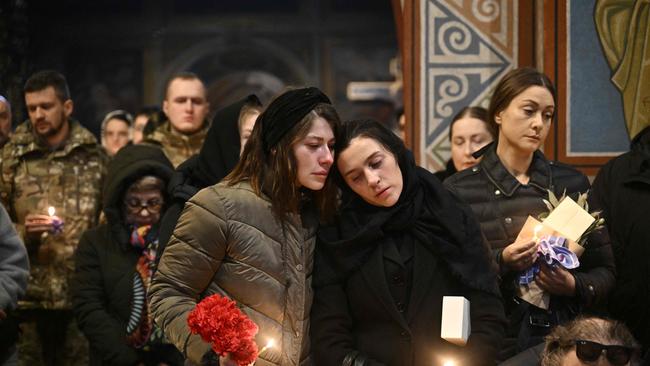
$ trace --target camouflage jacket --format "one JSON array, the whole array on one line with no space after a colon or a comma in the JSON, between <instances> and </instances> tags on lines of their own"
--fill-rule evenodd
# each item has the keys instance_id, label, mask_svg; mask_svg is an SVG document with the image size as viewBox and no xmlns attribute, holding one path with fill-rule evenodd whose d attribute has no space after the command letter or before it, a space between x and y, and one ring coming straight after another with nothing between
<instances>
[{"instance_id":1,"label":"camouflage jacket","mask_svg":"<svg viewBox=\"0 0 650 366\"><path fill-rule=\"evenodd\" d=\"M169 121L167 121L158 127L150 134L145 137L145 143L161 146L165 154L175 168L186 160L191 156L199 153L205 139L210 124L206 122L202 129L191 135L186 135L173 131Z\"/></svg>"},{"instance_id":2,"label":"camouflage jacket","mask_svg":"<svg viewBox=\"0 0 650 366\"><path fill-rule=\"evenodd\" d=\"M68 289L68 281L74 270L73 254L83 231L97 224L101 203L101 190L106 170L107 157L92 134L77 122L70 120L70 134L65 144L55 150L40 144L28 121L19 126L11 139L2 149L0 165L0 196L28 250L31 267L26 297L19 305L25 308L69 309L71 305ZM25 235L24 221L28 213L48 214L49 206L55 207L55 214L65 222L60 234L43 234L40 239L28 239Z\"/></svg>"}]
</instances>

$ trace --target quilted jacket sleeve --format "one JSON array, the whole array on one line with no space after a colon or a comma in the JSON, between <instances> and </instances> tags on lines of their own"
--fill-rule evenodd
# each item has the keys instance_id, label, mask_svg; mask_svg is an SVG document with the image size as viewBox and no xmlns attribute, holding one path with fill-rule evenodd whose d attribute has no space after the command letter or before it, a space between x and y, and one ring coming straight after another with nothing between
<instances>
[{"instance_id":1,"label":"quilted jacket sleeve","mask_svg":"<svg viewBox=\"0 0 650 366\"><path fill-rule=\"evenodd\" d=\"M186 205L180 217L168 244L162 256L149 293L151 310L155 321L162 329L168 339L188 358L199 365L202 358L210 349L210 345L202 340L199 335L191 335L187 323L188 313L195 308L198 299L209 285L220 266L227 250L227 223L220 197L213 186L198 192Z\"/></svg>"}]
</instances>

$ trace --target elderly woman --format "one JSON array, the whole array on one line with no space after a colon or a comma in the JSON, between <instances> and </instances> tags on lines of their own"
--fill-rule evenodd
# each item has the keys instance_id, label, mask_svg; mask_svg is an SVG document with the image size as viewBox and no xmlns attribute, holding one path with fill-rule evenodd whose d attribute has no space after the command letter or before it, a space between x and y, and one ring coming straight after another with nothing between
<instances>
[{"instance_id":1,"label":"elderly woman","mask_svg":"<svg viewBox=\"0 0 650 366\"><path fill-rule=\"evenodd\" d=\"M558 326L547 336L541 364L543 366L579 366L583 365L616 366L625 366L634 365L638 358L639 345L625 325L618 321L592 317L579 318L565 325Z\"/></svg>"},{"instance_id":2,"label":"elderly woman","mask_svg":"<svg viewBox=\"0 0 650 366\"><path fill-rule=\"evenodd\" d=\"M146 300L150 279L155 269L158 246L158 224L166 203L165 188L173 171L171 164L159 148L141 145L131 145L120 150L109 165L107 179L103 194L103 209L107 222L84 233L75 255L76 270L72 281L74 311L80 328L89 341L91 349L89 365L177 365L182 364L182 357L173 346L165 342L159 329L153 325Z\"/></svg>"}]
</instances>

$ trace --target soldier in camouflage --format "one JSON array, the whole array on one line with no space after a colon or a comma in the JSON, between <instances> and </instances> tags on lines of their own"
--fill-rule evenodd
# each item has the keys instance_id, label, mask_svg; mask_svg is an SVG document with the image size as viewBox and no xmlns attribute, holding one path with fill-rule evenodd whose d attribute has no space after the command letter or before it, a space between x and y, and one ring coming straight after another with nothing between
<instances>
[{"instance_id":1,"label":"soldier in camouflage","mask_svg":"<svg viewBox=\"0 0 650 366\"><path fill-rule=\"evenodd\" d=\"M0 95L0 149L7 143L12 133L12 118L11 105L7 99L4 96Z\"/></svg>"},{"instance_id":2,"label":"soldier in camouflage","mask_svg":"<svg viewBox=\"0 0 650 366\"><path fill-rule=\"evenodd\" d=\"M65 78L55 71L41 71L30 77L24 87L26 105L30 120L20 125L2 151L0 165L0 196L27 248L31 265L30 276L26 297L19 304L19 315L22 319L21 327L23 334L19 343L19 357L21 365L68 365L87 364L87 343L78 329L73 317L67 284L74 271L73 254L83 231L96 225L100 211L101 188L106 169L107 157L92 134L78 123L70 118L73 108Z\"/></svg>"},{"instance_id":3,"label":"soldier in camouflage","mask_svg":"<svg viewBox=\"0 0 650 366\"><path fill-rule=\"evenodd\" d=\"M202 81L194 73L184 72L171 77L167 85L165 99L163 103L163 110L169 119L146 137L144 142L160 146L175 168L191 156L199 153L209 127L206 118L209 111L209 104L206 98L206 90Z\"/></svg>"}]
</instances>

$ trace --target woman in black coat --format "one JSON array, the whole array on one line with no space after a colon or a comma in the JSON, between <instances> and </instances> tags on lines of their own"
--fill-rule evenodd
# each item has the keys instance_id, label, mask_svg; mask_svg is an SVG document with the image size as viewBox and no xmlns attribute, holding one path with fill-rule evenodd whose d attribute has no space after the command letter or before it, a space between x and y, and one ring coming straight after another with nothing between
<instances>
[{"instance_id":1,"label":"woman in black coat","mask_svg":"<svg viewBox=\"0 0 650 366\"><path fill-rule=\"evenodd\" d=\"M130 145L121 149L110 163L103 193L103 209L107 222L84 232L75 254L75 272L72 281L72 295L74 312L81 330L88 339L90 346L90 365L133 366L181 365L183 361L181 354L172 345L165 342L159 329L153 325L146 298L150 280L155 268L158 240L158 222L165 204L165 187L173 172L172 165L159 148L145 145Z\"/></svg>"},{"instance_id":2,"label":"woman in black coat","mask_svg":"<svg viewBox=\"0 0 650 366\"><path fill-rule=\"evenodd\" d=\"M548 77L532 68L520 68L508 72L497 85L489 106L488 118L498 131L498 141L477 152L484 156L479 165L456 174L445 181L445 186L461 199L468 203L480 221L482 230L492 249L494 257L500 268L502 292L509 324L500 358L504 360L523 350L540 343L553 326L573 318L581 312L598 309L606 299L614 283L614 263L606 230L598 231L589 236L587 248L580 259L581 267L570 271L560 267L550 267L543 264L535 280L541 288L551 294L549 310L538 308L516 297L517 278L520 273L531 266L537 259L537 243L531 239L514 242L529 215L535 217L548 210L543 202L551 189L558 198L565 192L575 200L578 194L588 192L589 182L583 174L568 166L547 161L542 152L538 150L545 140L555 114L555 89Z\"/></svg>"},{"instance_id":3,"label":"woman in black coat","mask_svg":"<svg viewBox=\"0 0 650 366\"><path fill-rule=\"evenodd\" d=\"M649 264L650 250L650 228L648 224L650 216L650 125L640 132L634 139L630 151L611 160L600 170L593 183L592 192L596 209L602 209L606 224L612 239L612 245L617 267L617 283L608 302L612 317L623 320L643 346L647 353L647 361L650 365L650 285L650 268Z\"/></svg>"},{"instance_id":4,"label":"woman in black coat","mask_svg":"<svg viewBox=\"0 0 650 366\"><path fill-rule=\"evenodd\" d=\"M254 124L254 119L251 126L250 118L257 118L261 111L261 103L256 95L252 94L217 111L198 155L194 155L177 167L168 185L168 190L170 197L170 203L161 221L159 237L161 255L167 243L168 243L186 202L200 190L204 188L218 183L233 169L239 160L240 154Z\"/></svg>"},{"instance_id":5,"label":"woman in black coat","mask_svg":"<svg viewBox=\"0 0 650 366\"><path fill-rule=\"evenodd\" d=\"M354 121L344 124L336 142L338 176L343 190L343 202L337 222L320 228L314 274L315 297L311 315L312 351L316 365L392 365L442 365L450 359L465 365L492 365L504 328L503 310L496 279L487 250L482 241L478 224L467 207L458 203L431 173L416 166L411 154L396 135L376 121ZM466 346L458 346L441 339L442 296L465 296L470 301L471 335Z\"/></svg>"}]
</instances>

